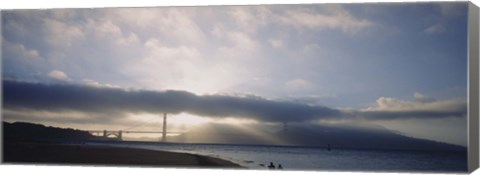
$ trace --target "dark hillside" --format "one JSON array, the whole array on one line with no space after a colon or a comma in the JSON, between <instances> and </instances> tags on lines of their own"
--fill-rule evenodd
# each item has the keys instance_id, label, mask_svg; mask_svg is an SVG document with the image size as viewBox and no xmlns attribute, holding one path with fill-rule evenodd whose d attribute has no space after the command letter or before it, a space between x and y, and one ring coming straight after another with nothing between
<instances>
[{"instance_id":1,"label":"dark hillside","mask_svg":"<svg viewBox=\"0 0 480 175\"><path fill-rule=\"evenodd\" d=\"M3 136L4 140L23 141L65 141L69 140L73 141L86 140L91 140L99 138L95 136L86 131L77 130L69 128L48 127L40 124L27 123L21 122L17 122L13 123L3 122Z\"/></svg>"}]
</instances>

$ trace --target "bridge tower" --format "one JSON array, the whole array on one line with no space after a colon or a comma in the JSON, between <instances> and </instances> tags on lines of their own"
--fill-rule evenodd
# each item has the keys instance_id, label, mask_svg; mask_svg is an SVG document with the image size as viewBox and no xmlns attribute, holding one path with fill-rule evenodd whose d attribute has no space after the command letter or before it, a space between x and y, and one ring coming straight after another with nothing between
<instances>
[{"instance_id":1,"label":"bridge tower","mask_svg":"<svg viewBox=\"0 0 480 175\"><path fill-rule=\"evenodd\" d=\"M163 120L163 126L162 137L162 141L165 142L166 140L167 126L166 127L167 123L167 115L168 114L164 113Z\"/></svg>"}]
</instances>

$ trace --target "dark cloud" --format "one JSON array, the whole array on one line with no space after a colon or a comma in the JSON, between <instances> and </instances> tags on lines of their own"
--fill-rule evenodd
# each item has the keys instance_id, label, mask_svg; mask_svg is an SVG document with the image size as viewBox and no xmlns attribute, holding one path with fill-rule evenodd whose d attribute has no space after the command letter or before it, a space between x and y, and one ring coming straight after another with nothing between
<instances>
[{"instance_id":1,"label":"dark cloud","mask_svg":"<svg viewBox=\"0 0 480 175\"><path fill-rule=\"evenodd\" d=\"M184 91L157 91L135 90L125 90L118 88L97 88L79 85L63 84L49 84L29 83L13 81L3 81L4 105L5 108L11 110L20 110L24 109L33 110L41 110L61 112L68 111L79 111L105 113L122 111L126 112L171 113L175 113L186 112L202 116L211 117L236 117L249 118L261 121L272 122L301 122L319 119L325 119L340 116L341 111L321 106L312 106L304 104L289 102L274 101L261 98L242 97L215 95L198 96L194 94Z\"/></svg>"},{"instance_id":2,"label":"dark cloud","mask_svg":"<svg viewBox=\"0 0 480 175\"><path fill-rule=\"evenodd\" d=\"M121 117L126 113L170 113L174 114L185 112L206 117L228 117L247 118L265 122L305 122L317 120L355 120L359 119L376 120L420 119L454 117L466 117L467 105L465 101L457 100L434 101L428 102L407 102L389 98L380 98L376 107L364 110L342 110L319 106L308 105L303 103L284 101L275 101L255 96L246 96L208 95L200 96L184 91L158 91L136 90L126 90L119 88L103 88L69 84L47 84L31 83L3 80L4 108L13 111L35 111L66 112L76 111L99 116Z\"/></svg>"},{"instance_id":3,"label":"dark cloud","mask_svg":"<svg viewBox=\"0 0 480 175\"><path fill-rule=\"evenodd\" d=\"M416 119L429 119L434 118L457 117L465 117L467 114L467 103L465 99L459 99L437 100L429 97L425 95L418 93L414 93L415 101L405 101L398 99L386 97L381 97L375 102L377 102L376 106L366 109L358 111L352 111L350 114L359 118L366 118L370 120L384 120L407 119L415 118Z\"/></svg>"},{"instance_id":4,"label":"dark cloud","mask_svg":"<svg viewBox=\"0 0 480 175\"><path fill-rule=\"evenodd\" d=\"M361 111L353 112L349 115L355 116L357 118L359 118L371 120L387 120L410 119L432 119L436 118L457 117L462 117L466 116L466 107L465 105L465 110L445 111L434 111L422 110L414 111L416 110L408 111Z\"/></svg>"}]
</instances>

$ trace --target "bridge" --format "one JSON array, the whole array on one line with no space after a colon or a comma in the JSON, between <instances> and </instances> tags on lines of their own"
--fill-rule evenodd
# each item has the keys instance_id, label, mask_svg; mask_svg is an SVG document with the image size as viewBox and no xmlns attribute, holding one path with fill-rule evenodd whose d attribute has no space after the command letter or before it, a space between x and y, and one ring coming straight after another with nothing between
<instances>
[{"instance_id":1,"label":"bridge","mask_svg":"<svg viewBox=\"0 0 480 175\"><path fill-rule=\"evenodd\" d=\"M97 136L101 136L105 138L109 137L111 138L115 138L118 140L122 140L123 136L123 134L133 133L134 134L162 134L161 141L165 142L167 133L170 134L181 134L186 132L167 132L167 115L168 114L164 113L163 118L163 130L161 131L140 131L120 130L88 130L88 132L92 134Z\"/></svg>"},{"instance_id":2,"label":"bridge","mask_svg":"<svg viewBox=\"0 0 480 175\"><path fill-rule=\"evenodd\" d=\"M97 136L101 136L107 138L107 137L114 138L119 139L117 140L122 140L123 136L123 134L162 134L161 142L162 141L166 141L166 134L182 134L186 132L166 132L165 136L163 136L164 131L142 131L116 130L87 130L92 134Z\"/></svg>"}]
</instances>

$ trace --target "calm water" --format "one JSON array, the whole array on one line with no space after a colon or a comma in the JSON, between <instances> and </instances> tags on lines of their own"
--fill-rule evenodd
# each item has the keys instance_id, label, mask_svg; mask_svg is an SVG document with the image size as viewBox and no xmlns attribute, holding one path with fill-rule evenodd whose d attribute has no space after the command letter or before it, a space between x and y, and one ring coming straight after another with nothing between
<instances>
[{"instance_id":1,"label":"calm water","mask_svg":"<svg viewBox=\"0 0 480 175\"><path fill-rule=\"evenodd\" d=\"M92 144L101 144L137 148L197 154L220 158L231 161L251 169L265 169L271 161L276 165L280 162L285 170L323 170L346 171L404 171L447 172L467 172L467 156L466 152L430 152L408 151L387 151L365 150L343 149L333 149L329 151L325 149L313 148L266 146L234 145L194 144L175 144L126 142L113 144L107 143L89 143Z\"/></svg>"}]
</instances>

